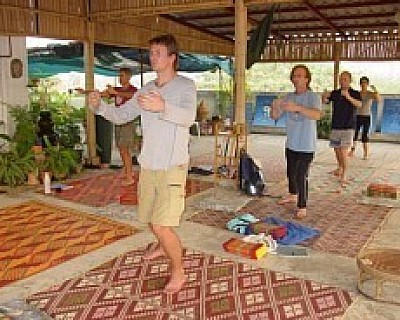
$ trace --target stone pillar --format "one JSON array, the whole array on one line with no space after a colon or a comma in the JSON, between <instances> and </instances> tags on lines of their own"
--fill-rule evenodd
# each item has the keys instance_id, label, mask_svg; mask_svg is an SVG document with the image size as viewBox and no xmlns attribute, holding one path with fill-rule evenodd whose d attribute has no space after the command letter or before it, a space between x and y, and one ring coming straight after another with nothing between
<instances>
[{"instance_id":1,"label":"stone pillar","mask_svg":"<svg viewBox=\"0 0 400 320\"><path fill-rule=\"evenodd\" d=\"M27 86L28 80L28 72L26 44L25 37L18 37L0 36L0 133L11 135L13 135L15 130L15 125L8 111L10 107L18 105L23 106L28 106L29 101L28 96L28 90Z\"/></svg>"}]
</instances>

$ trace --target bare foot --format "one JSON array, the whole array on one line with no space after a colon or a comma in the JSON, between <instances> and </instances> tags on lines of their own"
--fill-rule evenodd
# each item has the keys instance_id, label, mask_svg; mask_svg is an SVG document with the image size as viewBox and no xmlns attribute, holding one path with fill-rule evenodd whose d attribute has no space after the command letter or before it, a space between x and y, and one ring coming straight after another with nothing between
<instances>
[{"instance_id":1,"label":"bare foot","mask_svg":"<svg viewBox=\"0 0 400 320\"><path fill-rule=\"evenodd\" d=\"M288 195L284 197L283 197L279 200L276 202L280 205L286 204L289 203L295 203L297 200L297 195Z\"/></svg>"},{"instance_id":2,"label":"bare foot","mask_svg":"<svg viewBox=\"0 0 400 320\"><path fill-rule=\"evenodd\" d=\"M297 208L294 213L294 218L297 219L302 219L306 217L307 217L307 213L306 208Z\"/></svg>"},{"instance_id":3,"label":"bare foot","mask_svg":"<svg viewBox=\"0 0 400 320\"><path fill-rule=\"evenodd\" d=\"M165 253L163 249L157 244L157 245L152 246L148 252L143 255L143 260L152 260L162 256L165 256Z\"/></svg>"},{"instance_id":4,"label":"bare foot","mask_svg":"<svg viewBox=\"0 0 400 320\"><path fill-rule=\"evenodd\" d=\"M167 294L174 294L180 291L186 282L187 281L187 277L186 277L183 272L182 274L175 276L171 276L170 280L164 289L163 292Z\"/></svg>"}]
</instances>

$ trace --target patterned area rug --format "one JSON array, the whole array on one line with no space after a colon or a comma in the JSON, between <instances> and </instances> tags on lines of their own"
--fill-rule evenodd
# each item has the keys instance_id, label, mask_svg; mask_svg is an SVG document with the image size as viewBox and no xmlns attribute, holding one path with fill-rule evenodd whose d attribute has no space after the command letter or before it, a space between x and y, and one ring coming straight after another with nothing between
<instances>
[{"instance_id":1,"label":"patterned area rug","mask_svg":"<svg viewBox=\"0 0 400 320\"><path fill-rule=\"evenodd\" d=\"M124 176L119 172L97 175L95 175L84 179L73 181L67 184L73 186L73 188L55 194L56 196L66 200L98 207L106 206L108 204L119 201L121 195L129 195L129 204L133 205L137 204L137 184L130 186L122 186ZM192 179L188 179L186 187L186 195L190 196L208 189L215 185L211 182L206 182ZM138 172L134 172L136 181L138 177Z\"/></svg>"},{"instance_id":2,"label":"patterned area rug","mask_svg":"<svg viewBox=\"0 0 400 320\"><path fill-rule=\"evenodd\" d=\"M7 207L0 210L0 288L14 281L22 279L64 262L75 257L91 251L125 237L132 235L136 230L132 227L64 207L54 206L40 202L30 201L19 205Z\"/></svg>"},{"instance_id":3,"label":"patterned area rug","mask_svg":"<svg viewBox=\"0 0 400 320\"><path fill-rule=\"evenodd\" d=\"M343 314L352 302L349 293L343 290L317 283L296 278L280 273L258 268L194 251L185 250L184 260L188 281L180 293L171 296L163 294L162 289L170 276L169 263L166 259L160 259L150 262L142 262L143 250L133 250L90 271L82 277L68 280L45 291L37 293L28 298L27 302L36 307L55 319L265 319L335 319Z\"/></svg>"},{"instance_id":4,"label":"patterned area rug","mask_svg":"<svg viewBox=\"0 0 400 320\"><path fill-rule=\"evenodd\" d=\"M383 208L378 206L358 204L355 199L334 194L330 195L316 194L311 194L308 209L308 217L300 221L296 220L293 221L307 226L315 228L321 232L320 237L301 243L302 244L322 252L334 253L351 257L355 257L359 251L367 242L371 236L379 227L383 222L390 211L390 208ZM245 212L250 213L260 219L269 216L276 216L286 220L293 220L292 209L288 206L281 206L276 203L276 199L265 197L258 199L252 200L238 212L229 212L210 210L203 211L191 217L189 221L224 229L227 222L233 218Z\"/></svg>"},{"instance_id":5,"label":"patterned area rug","mask_svg":"<svg viewBox=\"0 0 400 320\"><path fill-rule=\"evenodd\" d=\"M353 195L355 194L360 195L362 191L368 184L375 170L374 168L368 167L350 167L348 175L349 184L344 187L340 186L339 179L329 172L334 170L337 167L334 165L330 166L326 165L313 164L310 169L309 188L310 192L337 193L349 195Z\"/></svg>"}]
</instances>

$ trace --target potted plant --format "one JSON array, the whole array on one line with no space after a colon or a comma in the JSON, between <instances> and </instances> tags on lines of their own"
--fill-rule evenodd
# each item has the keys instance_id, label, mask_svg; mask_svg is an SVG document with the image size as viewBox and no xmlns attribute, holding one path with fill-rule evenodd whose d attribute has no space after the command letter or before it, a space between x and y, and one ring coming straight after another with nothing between
<instances>
[{"instance_id":1,"label":"potted plant","mask_svg":"<svg viewBox=\"0 0 400 320\"><path fill-rule=\"evenodd\" d=\"M54 146L50 144L46 136L45 139L46 147L43 151L45 156L42 164L41 165L41 172L50 172L52 176L57 180L64 179L68 176L77 165L77 156L76 152L72 149L65 148L58 144Z\"/></svg>"},{"instance_id":2,"label":"potted plant","mask_svg":"<svg viewBox=\"0 0 400 320\"><path fill-rule=\"evenodd\" d=\"M0 151L0 184L5 185L11 188L24 184L26 180L29 173L35 170L36 166L33 153L30 151L23 155L19 154L16 150L16 146L10 137L1 134L0 138L8 143L8 150L5 151L4 144Z\"/></svg>"}]
</instances>

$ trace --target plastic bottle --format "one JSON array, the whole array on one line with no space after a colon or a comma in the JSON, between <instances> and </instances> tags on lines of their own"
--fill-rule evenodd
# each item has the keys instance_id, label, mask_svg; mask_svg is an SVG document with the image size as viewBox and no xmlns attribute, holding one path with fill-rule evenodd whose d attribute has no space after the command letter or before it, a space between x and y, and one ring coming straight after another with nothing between
<instances>
[{"instance_id":1,"label":"plastic bottle","mask_svg":"<svg viewBox=\"0 0 400 320\"><path fill-rule=\"evenodd\" d=\"M49 172L45 172L44 175L44 193L47 194L51 194L51 181L50 177Z\"/></svg>"}]
</instances>

